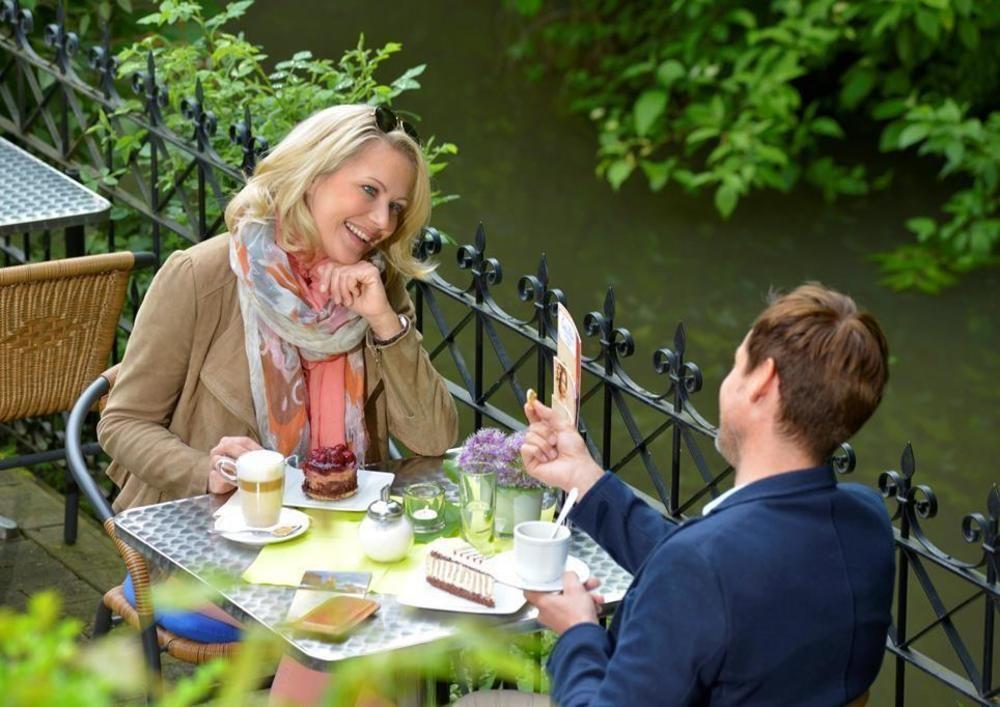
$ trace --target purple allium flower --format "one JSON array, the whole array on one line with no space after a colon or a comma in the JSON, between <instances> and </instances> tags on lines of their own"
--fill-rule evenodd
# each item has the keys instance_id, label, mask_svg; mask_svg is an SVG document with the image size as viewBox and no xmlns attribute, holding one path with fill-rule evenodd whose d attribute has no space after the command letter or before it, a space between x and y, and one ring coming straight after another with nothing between
<instances>
[{"instance_id":1,"label":"purple allium flower","mask_svg":"<svg viewBox=\"0 0 1000 707\"><path fill-rule=\"evenodd\" d=\"M471 472L493 472L497 474L497 481L500 486L522 488L526 489L543 488L544 484L530 476L524 471L519 450L525 438L525 432L519 432L508 435L496 428L483 428L466 439L463 450L458 459L459 466Z\"/></svg>"},{"instance_id":2,"label":"purple allium flower","mask_svg":"<svg viewBox=\"0 0 1000 707\"><path fill-rule=\"evenodd\" d=\"M494 428L482 428L466 439L463 450L458 459L458 463L462 468L472 472L498 472L510 464L511 460L510 452L507 443L507 435L501 430Z\"/></svg>"}]
</instances>

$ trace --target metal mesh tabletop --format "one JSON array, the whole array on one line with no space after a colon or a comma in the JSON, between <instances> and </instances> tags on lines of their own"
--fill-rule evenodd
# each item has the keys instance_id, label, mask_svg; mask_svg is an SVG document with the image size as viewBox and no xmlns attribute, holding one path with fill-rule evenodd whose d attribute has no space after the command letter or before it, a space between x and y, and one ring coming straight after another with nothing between
<instances>
[{"instance_id":1,"label":"metal mesh tabletop","mask_svg":"<svg viewBox=\"0 0 1000 707\"><path fill-rule=\"evenodd\" d=\"M256 621L279 634L289 643L298 658L311 667L323 669L340 660L410 647L451 636L468 616L463 614L416 609L399 604L393 595L378 596L381 607L375 616L343 642L337 643L290 634L280 629L297 590L289 587L250 584L238 579L257 556L259 548L239 544L209 534L214 522L212 515L225 499L207 495L124 511L114 519L120 536L162 569L182 570L203 581L216 580L220 572L231 580L222 592L225 610L239 619ZM570 553L586 562L594 575L602 579L601 591L611 608L621 600L632 578L584 533L574 532ZM399 492L410 482L431 480L442 483L454 499L455 485L445 475L440 459L408 459L390 470L397 472L392 490ZM537 629L535 608L528 605L513 615L488 617L489 623L517 630Z\"/></svg>"},{"instance_id":2,"label":"metal mesh tabletop","mask_svg":"<svg viewBox=\"0 0 1000 707\"><path fill-rule=\"evenodd\" d=\"M110 208L108 201L67 176L0 137L0 236L30 231L55 229L97 222L105 219Z\"/></svg>"}]
</instances>

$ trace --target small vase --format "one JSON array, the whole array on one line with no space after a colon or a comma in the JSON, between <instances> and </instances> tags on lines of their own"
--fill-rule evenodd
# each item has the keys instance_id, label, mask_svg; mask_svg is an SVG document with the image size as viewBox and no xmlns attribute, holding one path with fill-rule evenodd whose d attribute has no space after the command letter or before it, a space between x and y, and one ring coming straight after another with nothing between
<instances>
[{"instance_id":1,"label":"small vase","mask_svg":"<svg viewBox=\"0 0 1000 707\"><path fill-rule=\"evenodd\" d=\"M543 488L497 487L497 501L494 519L495 532L499 535L507 537L512 536L515 526L523 521L540 520L544 492Z\"/></svg>"}]
</instances>

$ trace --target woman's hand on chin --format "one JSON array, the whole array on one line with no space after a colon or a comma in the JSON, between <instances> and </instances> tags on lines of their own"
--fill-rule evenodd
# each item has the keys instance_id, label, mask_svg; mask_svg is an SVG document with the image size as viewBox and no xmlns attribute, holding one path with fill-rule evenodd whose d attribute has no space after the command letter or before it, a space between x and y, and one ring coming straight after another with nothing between
<instances>
[{"instance_id":1,"label":"woman's hand on chin","mask_svg":"<svg viewBox=\"0 0 1000 707\"><path fill-rule=\"evenodd\" d=\"M345 306L366 319L369 323L376 337L387 338L398 332L401 327L396 314L389 303L378 267L367 261L363 261L350 265L341 265L329 261L317 267L316 271L321 280L321 291L329 293L331 301L336 305Z\"/></svg>"}]
</instances>

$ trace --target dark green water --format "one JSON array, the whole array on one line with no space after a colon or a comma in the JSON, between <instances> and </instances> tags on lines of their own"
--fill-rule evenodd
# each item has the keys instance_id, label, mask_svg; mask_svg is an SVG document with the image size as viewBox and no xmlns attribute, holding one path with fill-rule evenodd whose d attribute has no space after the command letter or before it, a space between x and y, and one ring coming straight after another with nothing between
<instances>
[{"instance_id":1,"label":"dark green water","mask_svg":"<svg viewBox=\"0 0 1000 707\"><path fill-rule=\"evenodd\" d=\"M514 26L497 2L370 3L299 0L293 3L258 2L240 26L276 60L306 48L318 56L336 58L364 32L370 46L399 40L405 47L381 77L388 81L410 65L428 63L421 89L396 104L423 117L418 130L457 143L461 152L437 181L440 189L463 197L434 213L433 224L464 242L471 242L476 224L484 221L489 235L488 253L502 260L506 276L499 298L514 313L526 315L513 293L518 275L535 271L540 253L547 251L554 285L563 289L578 320L601 304L606 286L616 285L620 323L636 335L635 378L656 387L649 362L655 348L670 345L677 321L683 321L689 333L688 356L702 367L706 384L695 403L709 420L717 419L716 388L730 365L732 353L772 287L787 288L813 278L851 294L881 320L894 353L890 384L881 408L854 441L860 461L854 479L873 485L880 470L898 467L902 445L911 440L917 456L917 482L933 486L942 505L938 517L925 525L931 537L947 550L967 559L979 556L960 538L960 520L965 513L985 510L987 490L1000 476L993 465L1000 451L995 430L1000 419L1000 336L995 325L1000 311L1000 271L976 273L940 296L894 293L878 284L879 272L868 255L906 241L903 220L930 212L947 197L930 168L916 161L879 158L897 174L890 190L828 206L815 192L801 189L790 195L759 195L741 204L731 222L720 222L708 198L696 199L675 191L653 194L636 178L617 193L593 176L595 141L589 122L562 110L552 82L532 84L504 56ZM956 698L919 676L911 682L908 705L955 705ZM886 679L892 675L888 659L870 704L887 704ZM931 637L916 646L945 659L946 641ZM959 621L977 637L982 614L978 607ZM444 251L442 275L464 282L453 266L453 250Z\"/></svg>"}]
</instances>

